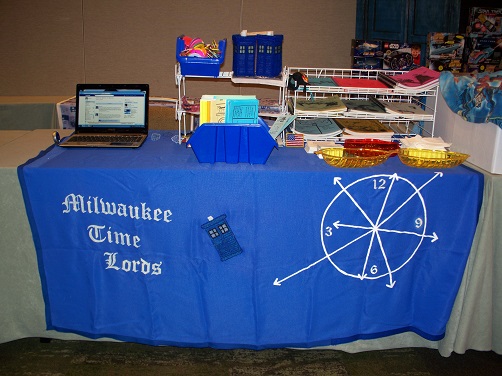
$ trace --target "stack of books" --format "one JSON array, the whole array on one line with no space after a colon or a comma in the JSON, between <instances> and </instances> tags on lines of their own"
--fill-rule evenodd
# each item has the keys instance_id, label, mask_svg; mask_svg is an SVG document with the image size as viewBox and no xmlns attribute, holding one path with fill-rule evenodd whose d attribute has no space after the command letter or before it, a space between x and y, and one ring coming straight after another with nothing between
<instances>
[{"instance_id":1,"label":"stack of books","mask_svg":"<svg viewBox=\"0 0 502 376\"><path fill-rule=\"evenodd\" d=\"M390 114L401 115L428 115L428 113L418 105L411 103L406 102L388 101L384 101L380 100L379 102L384 108L386 112Z\"/></svg>"},{"instance_id":2,"label":"stack of books","mask_svg":"<svg viewBox=\"0 0 502 376\"><path fill-rule=\"evenodd\" d=\"M405 91L423 91L431 89L439 85L439 80L440 72L434 71L425 67L419 67L402 74L396 74L392 75L381 72L378 73L378 80L386 84L391 87Z\"/></svg>"},{"instance_id":3,"label":"stack of books","mask_svg":"<svg viewBox=\"0 0 502 376\"><path fill-rule=\"evenodd\" d=\"M333 119L329 118L319 117L320 118L304 119L296 119L291 132L298 134L303 134L304 141L320 141L337 140L342 133L342 129L340 127Z\"/></svg>"},{"instance_id":4,"label":"stack of books","mask_svg":"<svg viewBox=\"0 0 502 376\"><path fill-rule=\"evenodd\" d=\"M389 127L385 125L381 122L375 119L360 119L338 118L334 121L343 129L343 138L348 139L375 139L387 141L390 141L394 135L394 131Z\"/></svg>"},{"instance_id":5,"label":"stack of books","mask_svg":"<svg viewBox=\"0 0 502 376\"><path fill-rule=\"evenodd\" d=\"M389 87L385 83L378 80L379 79L367 78L345 77L333 77L333 81L340 87L355 88L378 89L385 89Z\"/></svg>"},{"instance_id":6,"label":"stack of books","mask_svg":"<svg viewBox=\"0 0 502 376\"><path fill-rule=\"evenodd\" d=\"M341 112L345 112L347 108L338 95L334 95L330 96L322 97L317 97L312 99L308 99L300 98L296 99L295 114L298 116L309 116L321 113L327 117L332 117L336 116Z\"/></svg>"},{"instance_id":7,"label":"stack of books","mask_svg":"<svg viewBox=\"0 0 502 376\"><path fill-rule=\"evenodd\" d=\"M350 117L364 117L362 118L373 117L387 113L385 107L375 98L371 99L350 99L342 100L347 107L347 111L343 116Z\"/></svg>"},{"instance_id":8,"label":"stack of books","mask_svg":"<svg viewBox=\"0 0 502 376\"><path fill-rule=\"evenodd\" d=\"M209 123L223 123L246 124L258 124L258 114L259 102L255 96L233 95L203 95L200 100L200 124Z\"/></svg>"}]
</instances>

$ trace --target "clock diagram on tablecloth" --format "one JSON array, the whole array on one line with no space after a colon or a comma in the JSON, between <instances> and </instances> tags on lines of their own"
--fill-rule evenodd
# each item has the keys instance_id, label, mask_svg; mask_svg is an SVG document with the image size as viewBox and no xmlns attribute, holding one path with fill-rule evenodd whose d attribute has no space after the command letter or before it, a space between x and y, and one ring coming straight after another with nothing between
<instances>
[{"instance_id":1,"label":"clock diagram on tablecloth","mask_svg":"<svg viewBox=\"0 0 502 376\"><path fill-rule=\"evenodd\" d=\"M412 181L396 174L381 174L373 175L356 180L345 186L341 178L336 177L333 182L339 191L325 209L322 219L320 233L324 256L312 263L284 278L276 278L274 285L279 286L287 280L309 269L322 262L329 262L342 275L364 281L384 278L386 287L393 288L396 282L396 275L404 266L410 262L419 250L424 241L434 242L438 240L437 234L427 228L427 206L420 191L438 177L442 177L442 173L435 173L430 179L420 186L416 186Z\"/></svg>"}]
</instances>

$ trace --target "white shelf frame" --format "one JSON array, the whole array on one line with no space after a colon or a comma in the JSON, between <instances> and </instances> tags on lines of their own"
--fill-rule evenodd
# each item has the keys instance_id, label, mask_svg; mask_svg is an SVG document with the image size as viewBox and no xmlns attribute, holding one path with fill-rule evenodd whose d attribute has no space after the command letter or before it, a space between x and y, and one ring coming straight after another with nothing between
<instances>
[{"instance_id":1,"label":"white shelf frame","mask_svg":"<svg viewBox=\"0 0 502 376\"><path fill-rule=\"evenodd\" d=\"M303 86L288 94L287 101L292 101L293 113L300 118L315 118L320 117L341 118L377 119L389 125L397 133L402 133L404 127L408 133L411 125L417 125L423 133L434 136L438 89L438 85L425 90L408 90L397 88L361 88L334 86L325 86L307 85L305 93ZM337 112L309 113L296 111L296 100L300 98L323 97L337 94L342 99L367 99L371 96L387 101L395 101L413 103L422 107L427 113L426 115L408 114L377 114L373 115L365 114L350 115L346 112ZM309 77L314 77L318 78L329 77L377 79L379 72L392 75L403 74L407 71L369 70L326 68L288 67L288 75L298 71ZM424 122L429 126L425 127Z\"/></svg>"},{"instance_id":2,"label":"white shelf frame","mask_svg":"<svg viewBox=\"0 0 502 376\"><path fill-rule=\"evenodd\" d=\"M193 111L189 111L183 108L182 102L182 98L186 97L186 79L195 78L200 79L217 80L221 79L225 80L229 80L238 85L261 85L277 87L278 91L279 113L263 112L258 113L260 116L271 117L277 117L286 113L287 111L286 97L288 76L286 67L284 67L279 77L275 78L247 77L234 77L232 72L219 72L218 77L210 76L182 75L180 64L176 62L175 69L175 82L178 88L178 99L176 105L176 110L175 115L178 122L178 139L180 144L182 140L182 135L187 135L187 115L191 116L190 127L190 132L194 131L194 115L199 115L199 112Z\"/></svg>"}]
</instances>

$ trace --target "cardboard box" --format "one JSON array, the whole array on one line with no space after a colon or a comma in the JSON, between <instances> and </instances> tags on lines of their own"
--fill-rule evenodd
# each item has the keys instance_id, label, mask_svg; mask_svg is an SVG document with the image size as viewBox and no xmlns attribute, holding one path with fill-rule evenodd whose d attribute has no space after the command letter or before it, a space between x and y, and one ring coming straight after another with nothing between
<instances>
[{"instance_id":1,"label":"cardboard box","mask_svg":"<svg viewBox=\"0 0 502 376\"><path fill-rule=\"evenodd\" d=\"M496 35L477 37L467 37L464 52L464 60L466 64L466 72L474 72L493 71L500 67L502 60L502 34Z\"/></svg>"},{"instance_id":2,"label":"cardboard box","mask_svg":"<svg viewBox=\"0 0 502 376\"><path fill-rule=\"evenodd\" d=\"M470 156L467 161L489 172L497 174L502 174L502 128L493 123L473 123L465 121L462 117L451 111L444 99L441 93L438 93L437 108L435 120L434 136L438 137L442 137L445 142L453 143L450 150L469 154Z\"/></svg>"},{"instance_id":3,"label":"cardboard box","mask_svg":"<svg viewBox=\"0 0 502 376\"><path fill-rule=\"evenodd\" d=\"M466 30L467 34L475 34L479 35L488 34L496 34L502 32L502 8L495 8L475 7L471 7L469 15L469 22Z\"/></svg>"},{"instance_id":4,"label":"cardboard box","mask_svg":"<svg viewBox=\"0 0 502 376\"><path fill-rule=\"evenodd\" d=\"M354 57L353 60L352 65L352 69L382 69L382 59L377 57Z\"/></svg>"},{"instance_id":5,"label":"cardboard box","mask_svg":"<svg viewBox=\"0 0 502 376\"><path fill-rule=\"evenodd\" d=\"M58 120L58 128L63 129L75 129L76 113L76 100L74 96L67 99L56 104L56 108Z\"/></svg>"},{"instance_id":6,"label":"cardboard box","mask_svg":"<svg viewBox=\"0 0 502 376\"><path fill-rule=\"evenodd\" d=\"M407 44L403 44L395 42L389 42L385 41L382 43L383 57L383 63L382 68L385 70L409 70L416 66L420 65L420 46L418 45L413 48ZM411 52L415 53L416 50L419 56L414 56ZM415 48L417 46L418 50Z\"/></svg>"},{"instance_id":7,"label":"cardboard box","mask_svg":"<svg viewBox=\"0 0 502 376\"><path fill-rule=\"evenodd\" d=\"M462 58L464 50L465 38L462 34L436 32L428 33L427 42L427 59L447 59Z\"/></svg>"},{"instance_id":8,"label":"cardboard box","mask_svg":"<svg viewBox=\"0 0 502 376\"><path fill-rule=\"evenodd\" d=\"M383 54L382 49L382 41L378 40L352 40L352 57L382 57Z\"/></svg>"},{"instance_id":9,"label":"cardboard box","mask_svg":"<svg viewBox=\"0 0 502 376\"><path fill-rule=\"evenodd\" d=\"M462 72L462 66L463 66L461 58L446 58L444 59L440 58L438 59L429 59L426 66L430 69L436 71L450 71L456 73Z\"/></svg>"}]
</instances>

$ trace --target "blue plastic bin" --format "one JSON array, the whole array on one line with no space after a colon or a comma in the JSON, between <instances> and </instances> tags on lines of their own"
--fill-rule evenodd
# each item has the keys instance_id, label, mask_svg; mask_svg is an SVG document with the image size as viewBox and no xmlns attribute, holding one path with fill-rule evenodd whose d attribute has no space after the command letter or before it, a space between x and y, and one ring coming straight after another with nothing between
<instances>
[{"instance_id":1,"label":"blue plastic bin","mask_svg":"<svg viewBox=\"0 0 502 376\"><path fill-rule=\"evenodd\" d=\"M239 124L217 123L204 123L198 127L188 141L200 163L213 163L217 162L236 163L265 164L274 147L277 147L276 142L269 133L267 125L263 123L259 124Z\"/></svg>"},{"instance_id":2,"label":"blue plastic bin","mask_svg":"<svg viewBox=\"0 0 502 376\"><path fill-rule=\"evenodd\" d=\"M255 76L256 44L256 36L242 36L238 34L232 35L233 47L233 72L234 76Z\"/></svg>"},{"instance_id":3,"label":"blue plastic bin","mask_svg":"<svg viewBox=\"0 0 502 376\"><path fill-rule=\"evenodd\" d=\"M224 61L226 49L226 39L220 40L218 44L218 47L221 53L219 57L217 58L188 57L180 56L180 53L185 49L185 45L183 39L177 37L176 54L177 60L180 64L181 74L185 76L199 76L218 77L220 70L220 66Z\"/></svg>"},{"instance_id":4,"label":"blue plastic bin","mask_svg":"<svg viewBox=\"0 0 502 376\"><path fill-rule=\"evenodd\" d=\"M282 51L283 35L275 35L271 36L267 35L257 35L257 45L256 66L255 75L261 77L276 77L282 72Z\"/></svg>"}]
</instances>

